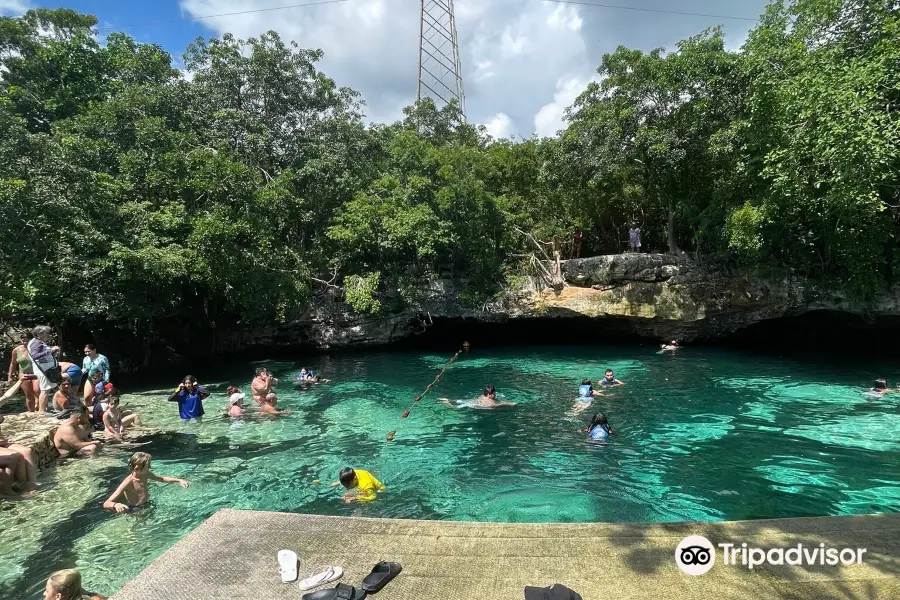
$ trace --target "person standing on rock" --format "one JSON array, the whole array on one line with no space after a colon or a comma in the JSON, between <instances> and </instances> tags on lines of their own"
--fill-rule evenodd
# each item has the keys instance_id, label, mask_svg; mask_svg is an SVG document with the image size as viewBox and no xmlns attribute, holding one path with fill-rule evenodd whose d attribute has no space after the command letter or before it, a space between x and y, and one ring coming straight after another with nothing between
<instances>
[{"instance_id":1,"label":"person standing on rock","mask_svg":"<svg viewBox=\"0 0 900 600\"><path fill-rule=\"evenodd\" d=\"M38 407L38 412L44 414L47 410L50 394L55 391L61 379L61 371L56 357L60 350L58 346L51 347L46 343L49 338L51 328L47 326L38 326L33 331L34 338L28 342L27 350L32 362L34 375L37 375L39 388Z\"/></svg>"},{"instance_id":2,"label":"person standing on rock","mask_svg":"<svg viewBox=\"0 0 900 600\"><path fill-rule=\"evenodd\" d=\"M581 251L582 235L582 231L576 227L573 232L572 246L572 250L570 258L580 258Z\"/></svg>"},{"instance_id":3,"label":"person standing on rock","mask_svg":"<svg viewBox=\"0 0 900 600\"><path fill-rule=\"evenodd\" d=\"M37 399L39 391L36 384L37 378L33 370L33 365L30 358L27 347L31 334L23 331L20 335L20 344L13 349L8 374L8 383L13 385L13 380L17 369L18 373L19 389L25 394L26 412L33 412L36 408ZM17 392L12 392L9 396L13 395Z\"/></svg>"},{"instance_id":4,"label":"person standing on rock","mask_svg":"<svg viewBox=\"0 0 900 600\"><path fill-rule=\"evenodd\" d=\"M633 222L632 227L629 231L629 244L631 252L641 253L641 230L638 226L637 222Z\"/></svg>"}]
</instances>

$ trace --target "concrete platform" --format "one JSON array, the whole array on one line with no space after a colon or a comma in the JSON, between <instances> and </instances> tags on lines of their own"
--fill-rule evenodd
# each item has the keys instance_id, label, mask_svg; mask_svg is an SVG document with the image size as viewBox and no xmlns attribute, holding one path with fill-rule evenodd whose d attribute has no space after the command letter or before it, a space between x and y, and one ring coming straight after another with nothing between
<instances>
[{"instance_id":1,"label":"concrete platform","mask_svg":"<svg viewBox=\"0 0 900 600\"><path fill-rule=\"evenodd\" d=\"M585 600L815 599L824 600L850 598L864 600L900 598L900 514L688 524L499 524L334 517L249 511L221 510L170 549L115 595L110 600L268 600L301 598L296 584L282 584L276 570L276 552L287 547L300 555L300 579L327 565L340 565L346 570L342 582L357 586L378 560L398 561L404 571L377 595L378 600L522 600L525 585L547 586L560 582L579 592ZM713 543L745 543L762 548L797 546L867 548L863 564L848 566L766 566L753 569L722 564L722 551L717 549L716 564L708 574L694 577L682 573L673 560L678 543L687 535L703 535Z\"/></svg>"}]
</instances>

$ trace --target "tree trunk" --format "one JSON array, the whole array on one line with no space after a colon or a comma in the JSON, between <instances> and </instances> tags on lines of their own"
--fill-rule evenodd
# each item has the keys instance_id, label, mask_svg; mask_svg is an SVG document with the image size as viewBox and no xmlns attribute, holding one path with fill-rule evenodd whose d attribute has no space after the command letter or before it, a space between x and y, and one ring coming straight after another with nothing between
<instances>
[{"instance_id":1,"label":"tree trunk","mask_svg":"<svg viewBox=\"0 0 900 600\"><path fill-rule=\"evenodd\" d=\"M670 254L679 255L683 253L677 244L675 236L675 207L673 199L669 197L668 204L668 219L667 234L668 250Z\"/></svg>"}]
</instances>

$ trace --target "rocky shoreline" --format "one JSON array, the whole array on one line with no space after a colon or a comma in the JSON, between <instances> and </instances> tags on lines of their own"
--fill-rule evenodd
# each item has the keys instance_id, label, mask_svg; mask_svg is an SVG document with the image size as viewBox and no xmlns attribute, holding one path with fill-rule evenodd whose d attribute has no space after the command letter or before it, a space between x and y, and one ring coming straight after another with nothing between
<instances>
[{"instance_id":1,"label":"rocky shoreline","mask_svg":"<svg viewBox=\"0 0 900 600\"><path fill-rule=\"evenodd\" d=\"M379 297L383 306L396 307L374 315L357 313L344 301L343 290L333 286L316 293L301 319L292 322L259 326L234 323L205 326L169 326L150 333L127 332L110 323L91 329L63 330L65 340L93 339L107 356L115 357L114 369L120 374L161 373L207 365L243 352L275 349L332 350L386 346L442 329L433 325L442 323L445 336L458 336L462 325L470 330L484 324L505 324L528 329L543 321L558 322L560 331L588 327L599 330L600 336L615 334L618 339L679 340L689 343L719 343L754 326L823 311L854 318L858 326L872 327L880 318L889 323L892 332L900 329L900 285L868 303L858 302L841 292L795 276L771 277L700 266L687 258L664 254L617 254L561 261L561 284L552 289L539 279L521 277L479 305L473 305L464 283L447 278L423 278L413 285L417 299L402 301L398 290L388 290Z\"/></svg>"},{"instance_id":2,"label":"rocky shoreline","mask_svg":"<svg viewBox=\"0 0 900 600\"><path fill-rule=\"evenodd\" d=\"M37 413L5 413L2 425L2 436L7 438L11 444L18 444L31 448L36 466L39 472L43 471L55 464L60 455L53 443L53 438L58 428L63 422L52 416L44 416ZM130 429L132 438L136 435L145 436L162 432L143 426ZM105 432L96 430L93 434L94 439L105 439Z\"/></svg>"},{"instance_id":3,"label":"rocky shoreline","mask_svg":"<svg viewBox=\"0 0 900 600\"><path fill-rule=\"evenodd\" d=\"M619 254L563 261L560 269L565 286L553 290L532 279L519 289L509 289L477 308L464 303L460 286L447 278L421 282L421 301L398 311L376 316L361 315L353 311L333 289L317 298L304 321L283 327L232 331L229 346L240 347L304 344L323 349L387 345L423 332L437 319L493 323L535 319L615 319L619 328L640 337L668 340L675 338L688 342L718 340L752 325L777 318L798 316L814 311L831 311L874 318L879 316L900 317L900 287L869 304L858 303L841 292L824 290L799 277L765 278L744 274L732 274L701 267L687 259L665 254Z\"/></svg>"}]
</instances>

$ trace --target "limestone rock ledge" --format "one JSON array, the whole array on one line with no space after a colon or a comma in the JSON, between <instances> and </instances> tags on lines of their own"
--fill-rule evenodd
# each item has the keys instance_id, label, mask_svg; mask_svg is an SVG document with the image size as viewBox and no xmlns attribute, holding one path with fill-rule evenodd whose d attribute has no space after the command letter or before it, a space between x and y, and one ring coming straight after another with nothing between
<instances>
[{"instance_id":1,"label":"limestone rock ledge","mask_svg":"<svg viewBox=\"0 0 900 600\"><path fill-rule=\"evenodd\" d=\"M51 417L40 416L36 413L28 413L24 414L6 414L2 427L3 436L8 438L10 443L20 444L31 449L38 469L43 470L55 462L59 455L53 444L53 437L61 421Z\"/></svg>"},{"instance_id":2,"label":"limestone rock ledge","mask_svg":"<svg viewBox=\"0 0 900 600\"><path fill-rule=\"evenodd\" d=\"M357 314L341 300L339 292L320 296L302 325L305 341L320 348L329 348L385 344L422 332L434 319L462 319L486 322L500 322L517 319L584 317L615 320L620 331L624 328L635 335L667 340L673 338L685 341L710 340L726 336L755 323L775 318L800 315L815 310L830 310L873 317L900 316L900 288L880 298L873 304L862 305L839 293L817 288L804 279L790 276L779 279L765 278L704 268L685 258L661 254L621 254L563 261L561 272L567 286L560 290L542 289L534 282L519 289L506 291L477 308L462 302L460 287L447 279L423 281L421 299L412 306L375 317Z\"/></svg>"}]
</instances>

